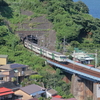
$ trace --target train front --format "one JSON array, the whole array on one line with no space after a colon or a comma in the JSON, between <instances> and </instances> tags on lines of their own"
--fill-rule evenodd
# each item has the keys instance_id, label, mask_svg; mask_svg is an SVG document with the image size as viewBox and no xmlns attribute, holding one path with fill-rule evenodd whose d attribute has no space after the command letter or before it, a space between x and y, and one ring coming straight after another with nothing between
<instances>
[{"instance_id":1,"label":"train front","mask_svg":"<svg viewBox=\"0 0 100 100\"><path fill-rule=\"evenodd\" d=\"M60 55L60 59L59 57L60 62L66 62L67 56L65 55Z\"/></svg>"}]
</instances>

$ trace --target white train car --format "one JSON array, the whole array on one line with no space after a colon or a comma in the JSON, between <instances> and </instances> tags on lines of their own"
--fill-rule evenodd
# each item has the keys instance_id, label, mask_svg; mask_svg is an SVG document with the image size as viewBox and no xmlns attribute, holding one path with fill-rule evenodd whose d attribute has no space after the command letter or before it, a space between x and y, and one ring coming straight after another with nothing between
<instances>
[{"instance_id":1,"label":"white train car","mask_svg":"<svg viewBox=\"0 0 100 100\"><path fill-rule=\"evenodd\" d=\"M44 47L41 47L42 51L42 55L46 57L47 57L47 53L48 49Z\"/></svg>"},{"instance_id":2,"label":"white train car","mask_svg":"<svg viewBox=\"0 0 100 100\"><path fill-rule=\"evenodd\" d=\"M51 59L55 60L59 62L66 62L67 57L65 56L67 55L62 55L61 53L53 51L48 50L47 48L41 47L36 44L29 42L31 41L25 40L24 42L24 46L30 49L31 50L35 51L35 52L44 56Z\"/></svg>"},{"instance_id":3,"label":"white train car","mask_svg":"<svg viewBox=\"0 0 100 100\"><path fill-rule=\"evenodd\" d=\"M31 46L33 51L36 51L36 45L31 44L33 45Z\"/></svg>"},{"instance_id":4,"label":"white train car","mask_svg":"<svg viewBox=\"0 0 100 100\"><path fill-rule=\"evenodd\" d=\"M53 51L54 57L54 59L60 62L61 61L62 62L66 62L67 57L66 56L61 54L61 53Z\"/></svg>"}]
</instances>

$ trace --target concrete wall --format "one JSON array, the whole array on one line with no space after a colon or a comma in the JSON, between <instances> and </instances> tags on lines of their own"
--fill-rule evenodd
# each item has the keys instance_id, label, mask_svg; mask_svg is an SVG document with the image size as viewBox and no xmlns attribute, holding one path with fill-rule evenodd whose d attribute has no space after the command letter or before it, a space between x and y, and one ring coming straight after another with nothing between
<instances>
[{"instance_id":1,"label":"concrete wall","mask_svg":"<svg viewBox=\"0 0 100 100\"><path fill-rule=\"evenodd\" d=\"M52 97L52 95L48 92L46 90L46 98Z\"/></svg>"},{"instance_id":2,"label":"concrete wall","mask_svg":"<svg viewBox=\"0 0 100 100\"><path fill-rule=\"evenodd\" d=\"M71 82L72 74L70 74L66 72L65 75L66 76L62 79L67 83L70 83Z\"/></svg>"},{"instance_id":3,"label":"concrete wall","mask_svg":"<svg viewBox=\"0 0 100 100\"><path fill-rule=\"evenodd\" d=\"M62 79L67 83L71 82L71 92L77 100L100 100L100 97L98 96L100 93L100 91L98 89L99 87L91 81L84 79L75 74L72 74L74 75L67 73L69 72L64 72L65 77ZM98 95L97 93L98 91Z\"/></svg>"},{"instance_id":4,"label":"concrete wall","mask_svg":"<svg viewBox=\"0 0 100 100\"><path fill-rule=\"evenodd\" d=\"M92 82L81 78L74 74L72 77L71 86L71 91L73 95L74 95L77 100L87 100L89 98L93 98L93 83Z\"/></svg>"},{"instance_id":5,"label":"concrete wall","mask_svg":"<svg viewBox=\"0 0 100 100\"><path fill-rule=\"evenodd\" d=\"M0 65L6 65L7 63L7 58L0 58Z\"/></svg>"},{"instance_id":6,"label":"concrete wall","mask_svg":"<svg viewBox=\"0 0 100 100\"><path fill-rule=\"evenodd\" d=\"M22 100L26 100L34 98L33 97L24 92L20 90L18 90L13 93L17 95L22 95L22 97L23 95Z\"/></svg>"},{"instance_id":7,"label":"concrete wall","mask_svg":"<svg viewBox=\"0 0 100 100\"><path fill-rule=\"evenodd\" d=\"M93 86L93 100L100 100L100 83L95 83L94 81Z\"/></svg>"}]
</instances>

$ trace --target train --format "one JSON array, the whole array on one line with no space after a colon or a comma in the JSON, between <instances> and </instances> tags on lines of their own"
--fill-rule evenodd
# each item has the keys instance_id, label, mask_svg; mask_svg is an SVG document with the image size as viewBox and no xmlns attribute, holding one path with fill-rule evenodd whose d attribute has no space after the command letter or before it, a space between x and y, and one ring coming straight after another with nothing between
<instances>
[{"instance_id":1,"label":"train","mask_svg":"<svg viewBox=\"0 0 100 100\"><path fill-rule=\"evenodd\" d=\"M51 51L44 47L39 46L38 44L34 43L33 42L28 40L29 39L25 39L24 42L24 46L29 49L47 58L60 62L66 62L67 56L55 51Z\"/></svg>"},{"instance_id":2,"label":"train","mask_svg":"<svg viewBox=\"0 0 100 100\"><path fill-rule=\"evenodd\" d=\"M92 67L90 67L86 65L79 63L76 62L72 60L68 59L69 58L65 55L63 55L60 53L55 51L51 51L44 47L39 46L38 44L34 43L35 42L31 40L30 42L30 36L26 37L28 38L25 38L23 42L25 47L43 56L47 58L49 58L55 61L59 62L63 62L63 64L70 63L80 66L83 68L85 68L95 71L100 72L100 70ZM36 40L34 37L35 41L38 41L37 37Z\"/></svg>"}]
</instances>

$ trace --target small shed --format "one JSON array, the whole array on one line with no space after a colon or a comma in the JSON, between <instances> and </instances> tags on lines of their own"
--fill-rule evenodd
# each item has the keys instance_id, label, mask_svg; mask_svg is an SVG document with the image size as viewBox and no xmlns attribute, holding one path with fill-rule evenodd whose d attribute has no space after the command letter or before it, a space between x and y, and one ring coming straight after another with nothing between
<instances>
[{"instance_id":1,"label":"small shed","mask_svg":"<svg viewBox=\"0 0 100 100\"><path fill-rule=\"evenodd\" d=\"M46 92L46 96L47 98L57 95L57 91L53 89L47 89Z\"/></svg>"},{"instance_id":2,"label":"small shed","mask_svg":"<svg viewBox=\"0 0 100 100\"><path fill-rule=\"evenodd\" d=\"M8 55L0 55L0 65L6 65L7 63Z\"/></svg>"}]
</instances>

